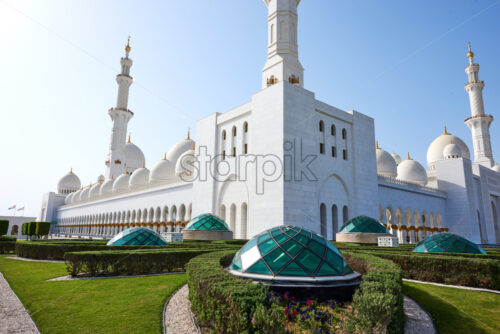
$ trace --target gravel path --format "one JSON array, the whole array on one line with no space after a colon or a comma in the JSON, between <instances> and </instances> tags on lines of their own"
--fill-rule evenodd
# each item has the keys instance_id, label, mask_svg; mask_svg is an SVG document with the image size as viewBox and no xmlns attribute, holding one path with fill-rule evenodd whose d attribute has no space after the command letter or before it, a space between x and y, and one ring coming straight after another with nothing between
<instances>
[{"instance_id":1,"label":"gravel path","mask_svg":"<svg viewBox=\"0 0 500 334\"><path fill-rule=\"evenodd\" d=\"M165 329L167 334L173 333L178 334L198 334L199 332L193 322L191 315L191 304L188 298L189 289L187 284L172 295L165 310L164 318L165 320Z\"/></svg>"},{"instance_id":2,"label":"gravel path","mask_svg":"<svg viewBox=\"0 0 500 334\"><path fill-rule=\"evenodd\" d=\"M404 295L404 312L406 317L406 321L404 327L404 334L438 334L434 326L432 319L429 314L420 307L415 301L408 297Z\"/></svg>"},{"instance_id":3,"label":"gravel path","mask_svg":"<svg viewBox=\"0 0 500 334\"><path fill-rule=\"evenodd\" d=\"M39 331L21 302L13 291L0 272L0 334L39 334Z\"/></svg>"}]
</instances>

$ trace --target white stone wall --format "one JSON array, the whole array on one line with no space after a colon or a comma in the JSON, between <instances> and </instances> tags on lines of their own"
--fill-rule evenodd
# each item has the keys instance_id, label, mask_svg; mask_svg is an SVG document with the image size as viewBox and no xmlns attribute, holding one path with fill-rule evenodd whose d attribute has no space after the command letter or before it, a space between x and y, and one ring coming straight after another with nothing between
<instances>
[{"instance_id":1,"label":"white stone wall","mask_svg":"<svg viewBox=\"0 0 500 334\"><path fill-rule=\"evenodd\" d=\"M8 232L5 236L14 236L18 238L18 239L23 238L22 234L21 233L21 225L26 222L29 222L36 221L36 217L20 216L0 216L0 220L7 220L9 221L9 225ZM12 234L13 228L15 224L19 228L16 230L18 230L17 234Z\"/></svg>"}]
</instances>

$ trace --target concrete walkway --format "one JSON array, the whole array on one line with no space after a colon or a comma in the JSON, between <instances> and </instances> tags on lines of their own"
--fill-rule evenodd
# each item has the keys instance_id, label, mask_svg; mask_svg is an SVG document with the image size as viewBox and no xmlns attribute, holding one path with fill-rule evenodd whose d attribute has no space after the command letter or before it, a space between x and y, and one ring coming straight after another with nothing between
<instances>
[{"instance_id":1,"label":"concrete walkway","mask_svg":"<svg viewBox=\"0 0 500 334\"><path fill-rule=\"evenodd\" d=\"M38 330L24 306L10 287L8 283L5 279L2 273L0 273L0 334L39 334Z\"/></svg>"},{"instance_id":2,"label":"concrete walkway","mask_svg":"<svg viewBox=\"0 0 500 334\"><path fill-rule=\"evenodd\" d=\"M497 294L500 294L500 291L482 288L478 288L463 286L454 285L450 285L439 283L424 281L415 280L411 279L403 279L403 281L411 282L415 283L432 285L436 286L454 288L468 290L481 292L485 292Z\"/></svg>"},{"instance_id":3,"label":"concrete walkway","mask_svg":"<svg viewBox=\"0 0 500 334\"><path fill-rule=\"evenodd\" d=\"M437 332L434 326L432 319L429 314L418 305L415 301L408 297L404 295L404 311L406 318L404 329L404 334L436 334Z\"/></svg>"}]
</instances>

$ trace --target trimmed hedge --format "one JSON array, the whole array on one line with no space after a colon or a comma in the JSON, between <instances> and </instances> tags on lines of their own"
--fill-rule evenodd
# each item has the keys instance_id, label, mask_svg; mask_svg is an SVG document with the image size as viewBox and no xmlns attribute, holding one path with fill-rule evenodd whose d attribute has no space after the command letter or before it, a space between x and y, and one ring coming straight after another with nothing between
<instances>
[{"instance_id":1,"label":"trimmed hedge","mask_svg":"<svg viewBox=\"0 0 500 334\"><path fill-rule=\"evenodd\" d=\"M0 220L0 236L6 235L8 233L9 221L10 220Z\"/></svg>"},{"instance_id":2,"label":"trimmed hedge","mask_svg":"<svg viewBox=\"0 0 500 334\"><path fill-rule=\"evenodd\" d=\"M11 253L15 251L16 241L0 241L0 254L7 253Z\"/></svg>"},{"instance_id":3,"label":"trimmed hedge","mask_svg":"<svg viewBox=\"0 0 500 334\"><path fill-rule=\"evenodd\" d=\"M388 259L399 265L403 270L405 278L435 282L493 289L500 290L500 261L492 259L475 258L452 256L427 256L427 254L418 255L414 253L409 255L401 254L380 253L375 255L383 258Z\"/></svg>"},{"instance_id":4,"label":"trimmed hedge","mask_svg":"<svg viewBox=\"0 0 500 334\"><path fill-rule=\"evenodd\" d=\"M16 237L2 236L0 236L0 242L10 241L14 241L14 243L17 239Z\"/></svg>"},{"instance_id":5,"label":"trimmed hedge","mask_svg":"<svg viewBox=\"0 0 500 334\"><path fill-rule=\"evenodd\" d=\"M44 236L49 234L50 228L50 222L36 222L36 228L35 235L40 236Z\"/></svg>"},{"instance_id":6,"label":"trimmed hedge","mask_svg":"<svg viewBox=\"0 0 500 334\"><path fill-rule=\"evenodd\" d=\"M180 249L142 250L116 251L70 252L65 254L65 260L68 272L73 276L83 273L87 273L91 276L102 275L131 275L161 273L166 271L181 270L183 271L186 264L189 260L197 256L208 252L208 250Z\"/></svg>"},{"instance_id":7,"label":"trimmed hedge","mask_svg":"<svg viewBox=\"0 0 500 334\"><path fill-rule=\"evenodd\" d=\"M189 296L192 306L192 310L195 314L200 326L208 329L207 332L222 333L241 333L253 331L251 321L258 306L262 305L269 307L268 295L269 287L259 283L255 284L250 280L237 278L231 275L224 269L230 262L236 251L232 251L215 252L202 255L191 260L186 267L188 276Z\"/></svg>"},{"instance_id":8,"label":"trimmed hedge","mask_svg":"<svg viewBox=\"0 0 500 334\"><path fill-rule=\"evenodd\" d=\"M344 252L343 254L352 269L363 274L363 281L353 297L353 313L351 318L347 321L347 325L350 330L357 333L403 333L404 323L405 315L404 317L402 286L403 273L400 267L392 262L369 254L350 252Z\"/></svg>"}]
</instances>

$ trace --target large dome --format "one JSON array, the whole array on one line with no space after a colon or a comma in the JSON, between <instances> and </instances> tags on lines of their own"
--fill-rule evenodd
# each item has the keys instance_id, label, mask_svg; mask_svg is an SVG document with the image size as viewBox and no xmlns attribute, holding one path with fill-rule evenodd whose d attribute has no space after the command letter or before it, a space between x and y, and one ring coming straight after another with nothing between
<instances>
[{"instance_id":1,"label":"large dome","mask_svg":"<svg viewBox=\"0 0 500 334\"><path fill-rule=\"evenodd\" d=\"M184 229L184 230L194 230L215 231L229 231L229 228L226 222L220 218L211 214L202 214L192 219Z\"/></svg>"},{"instance_id":2,"label":"large dome","mask_svg":"<svg viewBox=\"0 0 500 334\"><path fill-rule=\"evenodd\" d=\"M174 167L179 157L185 152L192 149L193 145L194 145L194 141L189 138L189 136L185 139L180 141L173 146L168 152L166 156L166 159L173 163Z\"/></svg>"},{"instance_id":3,"label":"large dome","mask_svg":"<svg viewBox=\"0 0 500 334\"><path fill-rule=\"evenodd\" d=\"M176 163L175 170L175 175L185 181L189 181L193 179L195 175L194 174L194 164L196 160L194 148L191 148L180 156Z\"/></svg>"},{"instance_id":4,"label":"large dome","mask_svg":"<svg viewBox=\"0 0 500 334\"><path fill-rule=\"evenodd\" d=\"M377 173L384 176L395 177L397 176L397 164L394 158L386 151L380 148L377 142L376 151Z\"/></svg>"},{"instance_id":5,"label":"large dome","mask_svg":"<svg viewBox=\"0 0 500 334\"><path fill-rule=\"evenodd\" d=\"M333 280L338 282L344 280L356 279L360 275L352 270L336 247L320 235L301 227L293 226L279 226L268 230L256 236L247 242L235 255L229 269L232 274L243 277L266 281L324 282Z\"/></svg>"},{"instance_id":6,"label":"large dome","mask_svg":"<svg viewBox=\"0 0 500 334\"><path fill-rule=\"evenodd\" d=\"M397 178L403 181L414 183L425 186L428 180L427 177L427 173L425 169L421 164L414 160L409 157L398 165L397 170L398 175Z\"/></svg>"},{"instance_id":7,"label":"large dome","mask_svg":"<svg viewBox=\"0 0 500 334\"><path fill-rule=\"evenodd\" d=\"M132 172L139 168L141 168L145 163L145 158L143 153L141 149L130 141L130 137L129 140L127 144L126 144L124 148L125 162L126 166L130 172Z\"/></svg>"},{"instance_id":8,"label":"large dome","mask_svg":"<svg viewBox=\"0 0 500 334\"><path fill-rule=\"evenodd\" d=\"M138 188L149 185L149 179L150 173L149 169L148 169L143 166L143 167L138 169L134 171L130 177L129 182L129 186L131 189Z\"/></svg>"},{"instance_id":9,"label":"large dome","mask_svg":"<svg viewBox=\"0 0 500 334\"><path fill-rule=\"evenodd\" d=\"M353 218L346 222L340 229L339 233L383 233L390 234L387 230L380 222L375 219L371 218L367 216L360 216Z\"/></svg>"},{"instance_id":10,"label":"large dome","mask_svg":"<svg viewBox=\"0 0 500 334\"><path fill-rule=\"evenodd\" d=\"M130 174L126 173L120 175L115 181L113 185L113 192L127 190L129 189L129 184Z\"/></svg>"},{"instance_id":11,"label":"large dome","mask_svg":"<svg viewBox=\"0 0 500 334\"><path fill-rule=\"evenodd\" d=\"M69 193L77 191L81 187L81 183L79 177L75 174L73 173L72 168L70 171L59 180L57 187L58 193L63 194L69 194Z\"/></svg>"},{"instance_id":12,"label":"large dome","mask_svg":"<svg viewBox=\"0 0 500 334\"><path fill-rule=\"evenodd\" d=\"M129 246L134 245L157 246L166 246L167 242L157 233L147 228L141 227L134 227L126 230L122 231L113 237L107 244L109 246Z\"/></svg>"},{"instance_id":13,"label":"large dome","mask_svg":"<svg viewBox=\"0 0 500 334\"><path fill-rule=\"evenodd\" d=\"M150 183L157 183L166 181L175 178L174 171L175 166L172 162L167 159L167 155L165 155L163 159L158 162L151 170L150 175Z\"/></svg>"},{"instance_id":14,"label":"large dome","mask_svg":"<svg viewBox=\"0 0 500 334\"><path fill-rule=\"evenodd\" d=\"M452 142L458 145L461 151L462 158L470 159L470 152L466 144L459 138L447 132L445 127L444 133L435 139L431 144L428 149L427 154L427 162L429 167L432 168L431 166L437 161L445 159L443 152L445 147Z\"/></svg>"},{"instance_id":15,"label":"large dome","mask_svg":"<svg viewBox=\"0 0 500 334\"><path fill-rule=\"evenodd\" d=\"M413 252L420 252L443 253L462 253L483 254L487 253L480 247L474 243L460 236L450 233L439 233L430 236L419 242L413 250Z\"/></svg>"}]
</instances>

